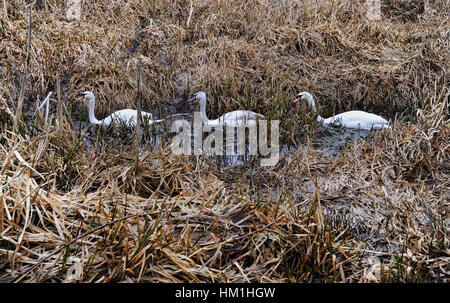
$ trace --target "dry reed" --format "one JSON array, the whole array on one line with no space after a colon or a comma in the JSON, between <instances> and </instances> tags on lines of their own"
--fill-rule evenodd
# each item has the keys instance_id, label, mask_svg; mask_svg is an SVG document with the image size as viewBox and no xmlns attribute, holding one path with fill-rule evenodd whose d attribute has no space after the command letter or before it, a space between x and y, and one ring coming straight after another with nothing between
<instances>
[{"instance_id":1,"label":"dry reed","mask_svg":"<svg viewBox=\"0 0 450 303\"><path fill-rule=\"evenodd\" d=\"M431 9L413 18L385 18L374 23L368 20L359 1L135 1L83 1L81 19L67 20L65 8L58 0L43 1L33 10L32 39L24 98L24 127L11 131L23 82L20 71L27 57L27 1L13 0L0 10L0 119L2 126L0 157L0 280L27 282L116 282L121 281L166 282L449 282L448 214L450 197L449 44L448 7ZM163 116L169 112L191 110L182 100L198 89L208 92L210 117L241 108L258 111L273 119L282 119L282 140L296 144L297 151L283 157L276 167L264 168L251 161L241 166L222 167L206 158L174 156L168 147L134 153L133 138L125 134L119 145L115 131L83 126L87 108L73 98L78 91L90 89L97 95L99 117L121 108L134 108L142 95L142 109ZM320 103L325 116L354 108L375 112L391 119L393 128L372 134L362 141L350 143L333 159L314 145L314 137L323 135L312 116L289 102L299 90L311 91ZM47 96L47 119L37 106ZM57 91L57 113L49 92ZM142 57L142 82L137 75Z\"/></svg>"}]
</instances>

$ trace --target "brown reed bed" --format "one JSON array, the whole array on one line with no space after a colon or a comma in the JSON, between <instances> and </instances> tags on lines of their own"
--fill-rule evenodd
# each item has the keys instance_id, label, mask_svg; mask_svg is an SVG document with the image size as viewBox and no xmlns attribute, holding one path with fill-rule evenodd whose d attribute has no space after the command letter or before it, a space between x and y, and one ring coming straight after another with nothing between
<instances>
[{"instance_id":1,"label":"brown reed bed","mask_svg":"<svg viewBox=\"0 0 450 303\"><path fill-rule=\"evenodd\" d=\"M66 20L66 7L57 0L42 1L33 9L29 63L26 68L28 20L27 1L15 0L0 8L0 120L2 127L0 158L0 281L31 282L349 282L449 282L449 258L448 219L450 191L448 8L438 1L416 18L388 18L375 22L368 21L360 1L193 1L193 14L189 17L190 1L83 1L81 20ZM209 98L208 109L211 118L241 107L257 111L272 119L281 119L281 140L297 145L296 153L283 156L276 167L260 168L258 158L239 166L224 167L204 157L174 156L169 147L139 149L137 171L133 131L85 127L86 105L74 98L78 91L92 90L98 98L96 112L100 118L120 108L136 107L138 60L142 60L142 109L162 115L192 110L184 100L195 91L204 90ZM337 157L329 158L313 141L323 133L303 106L292 106L291 100L299 90L311 91L319 102L324 116L356 108L380 114L392 120L392 129L375 132L363 140L349 143ZM18 99L24 84L24 120L16 133L12 133ZM37 108L52 90L48 111ZM63 119L56 118L56 99L60 98ZM55 97L59 81L61 94Z\"/></svg>"}]
</instances>

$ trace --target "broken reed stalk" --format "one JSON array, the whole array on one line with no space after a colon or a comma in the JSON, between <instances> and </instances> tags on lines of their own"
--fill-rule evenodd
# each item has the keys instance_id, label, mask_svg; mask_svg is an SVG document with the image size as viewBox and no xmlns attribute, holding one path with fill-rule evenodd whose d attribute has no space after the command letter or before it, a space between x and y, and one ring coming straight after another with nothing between
<instances>
[{"instance_id":1,"label":"broken reed stalk","mask_svg":"<svg viewBox=\"0 0 450 303\"><path fill-rule=\"evenodd\" d=\"M57 77L57 119L59 127L60 127L63 125L62 116L62 109L61 98L60 81L59 74Z\"/></svg>"},{"instance_id":2,"label":"broken reed stalk","mask_svg":"<svg viewBox=\"0 0 450 303\"><path fill-rule=\"evenodd\" d=\"M32 10L34 3L35 2L31 3L29 9L28 32L28 38L26 56L25 69L20 82L21 82L21 86L16 113L13 130L13 135L14 137L18 129L18 126L21 120L22 112L24 97L25 86L28 70L29 60L29 56L31 41L31 36L32 14Z\"/></svg>"},{"instance_id":3,"label":"broken reed stalk","mask_svg":"<svg viewBox=\"0 0 450 303\"><path fill-rule=\"evenodd\" d=\"M142 64L142 60L140 57L139 61L137 79L137 90L138 96L137 105L137 109L136 130L136 148L135 169L135 173L137 176L139 169L139 151L140 145L139 147L140 139L140 133L141 113L141 95L140 88L141 76Z\"/></svg>"},{"instance_id":4,"label":"broken reed stalk","mask_svg":"<svg viewBox=\"0 0 450 303\"><path fill-rule=\"evenodd\" d=\"M3 227L4 217L4 210L3 193L0 193L0 234L3 233L4 229Z\"/></svg>"},{"instance_id":5,"label":"broken reed stalk","mask_svg":"<svg viewBox=\"0 0 450 303\"><path fill-rule=\"evenodd\" d=\"M189 26L190 22L194 9L192 2L191 0L189 10L189 15L186 26Z\"/></svg>"},{"instance_id":6,"label":"broken reed stalk","mask_svg":"<svg viewBox=\"0 0 450 303\"><path fill-rule=\"evenodd\" d=\"M47 124L49 112L49 107L50 99L48 99L46 103L45 118L45 124Z\"/></svg>"},{"instance_id":7,"label":"broken reed stalk","mask_svg":"<svg viewBox=\"0 0 450 303\"><path fill-rule=\"evenodd\" d=\"M53 92L51 91L40 105L39 104L38 110L42 110L43 106L46 105L47 102L49 102L49 99Z\"/></svg>"}]
</instances>

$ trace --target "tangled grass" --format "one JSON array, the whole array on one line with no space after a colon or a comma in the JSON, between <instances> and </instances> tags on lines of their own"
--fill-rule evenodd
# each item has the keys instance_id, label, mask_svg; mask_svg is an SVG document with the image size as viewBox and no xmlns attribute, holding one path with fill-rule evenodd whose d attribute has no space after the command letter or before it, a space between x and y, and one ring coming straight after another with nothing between
<instances>
[{"instance_id":1,"label":"tangled grass","mask_svg":"<svg viewBox=\"0 0 450 303\"><path fill-rule=\"evenodd\" d=\"M112 1L83 1L81 20L67 20L65 5L56 0L38 1L32 16L32 32L29 62L25 73L28 24L27 0L4 1L0 11L0 120L2 127L0 158L0 281L39 282L51 281L122 282L449 282L448 208L450 199L449 40L448 8L443 0L415 18L386 18L377 22L368 21L360 1ZM183 100L197 90L205 90L209 100L208 111L211 118L242 107L265 114L269 119L281 119L281 140L297 144L295 153L283 156L276 167L260 167L255 160L240 166L223 167L206 158L174 156L168 147L138 150L139 163L135 162L132 136L117 140L115 132L85 127L86 105L74 99L77 92L90 89L97 95L97 116L102 117L117 109L137 106L137 62L142 59L142 109L162 115L193 110ZM312 91L326 116L355 108L378 113L392 121L392 129L374 132L362 141L349 143L339 155L330 159L313 141L322 131L307 112L289 101L300 90ZM63 120L57 120L53 102L47 117L37 107L50 91L56 91L59 81ZM25 117L16 134L11 130L23 85ZM190 3L194 9L190 18Z\"/></svg>"}]
</instances>

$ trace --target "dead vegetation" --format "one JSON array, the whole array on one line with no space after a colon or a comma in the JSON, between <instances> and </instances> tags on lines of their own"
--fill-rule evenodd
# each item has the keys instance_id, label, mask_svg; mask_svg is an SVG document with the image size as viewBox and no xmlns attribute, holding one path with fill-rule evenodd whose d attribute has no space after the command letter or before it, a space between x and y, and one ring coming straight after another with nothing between
<instances>
[{"instance_id":1,"label":"dead vegetation","mask_svg":"<svg viewBox=\"0 0 450 303\"><path fill-rule=\"evenodd\" d=\"M425 0L415 0L411 1L399 0L384 0L381 6L381 10L384 16L384 17L393 18L399 20L403 20L416 21L418 17L425 12Z\"/></svg>"},{"instance_id":2,"label":"dead vegetation","mask_svg":"<svg viewBox=\"0 0 450 303\"><path fill-rule=\"evenodd\" d=\"M68 21L62 1L40 0L33 12L29 62L26 66L29 1L3 1L0 11L0 119L2 126L0 161L0 281L191 282L449 282L448 208L450 199L449 52L448 8L436 4L413 20L389 18L376 22L368 21L360 1L192 1L194 9L190 19L190 1L83 1L81 19ZM156 150L142 149L139 154L139 171L135 173L134 138L117 141L116 135L94 127L85 128L86 105L74 99L77 92L91 89L99 99L96 110L100 118L119 108L135 107L137 100L138 61L142 59L142 109L163 116L168 112L193 111L183 101L197 89L207 92L211 118L242 107L259 112L272 119L281 119L281 140L298 144L296 153L284 157L276 167L264 168L253 160L240 167L223 167L202 157L176 157L168 147ZM367 110L391 119L394 128L374 133L361 142L349 144L338 157L328 158L311 143L320 133L312 117L291 104L291 99L301 90L310 91L320 102L325 116L353 109ZM56 100L51 97L48 120L38 107L51 90L55 92L60 81L63 121L56 118ZM25 71L24 120L16 134L11 133Z\"/></svg>"}]
</instances>

